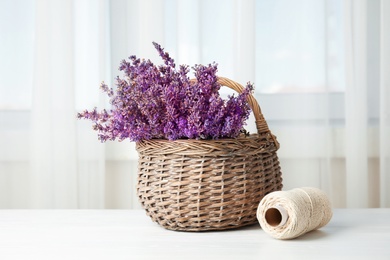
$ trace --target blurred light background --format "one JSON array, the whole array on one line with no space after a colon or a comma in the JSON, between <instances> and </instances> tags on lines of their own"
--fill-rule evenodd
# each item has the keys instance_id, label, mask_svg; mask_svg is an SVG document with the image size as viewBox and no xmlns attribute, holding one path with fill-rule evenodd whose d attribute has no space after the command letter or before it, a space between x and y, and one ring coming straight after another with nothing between
<instances>
[{"instance_id":1,"label":"blurred light background","mask_svg":"<svg viewBox=\"0 0 390 260\"><path fill-rule=\"evenodd\" d=\"M175 0L0 0L0 208L139 208L135 190L137 171L137 156L134 143L126 142L100 144L89 122L76 120L76 113L86 108L107 106L107 100L99 89L100 82L104 81L112 86L118 71L119 62L132 54L161 63L151 41L159 42L179 64L206 64L216 61L219 65L219 74L244 84L249 81L255 83L255 96L272 131L278 138L281 145L279 152L285 189L306 186L322 188L330 197L334 207L390 207L390 0L187 0L183 1ZM252 132L256 131L252 117L246 127Z\"/></svg>"}]
</instances>

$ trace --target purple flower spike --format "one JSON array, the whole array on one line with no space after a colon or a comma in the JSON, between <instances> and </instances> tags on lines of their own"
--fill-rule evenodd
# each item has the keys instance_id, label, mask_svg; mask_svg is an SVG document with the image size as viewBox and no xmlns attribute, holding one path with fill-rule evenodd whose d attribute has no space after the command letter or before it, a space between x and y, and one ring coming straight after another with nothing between
<instances>
[{"instance_id":1,"label":"purple flower spike","mask_svg":"<svg viewBox=\"0 0 390 260\"><path fill-rule=\"evenodd\" d=\"M153 42L154 46L163 60L165 65L156 66L149 60L139 59L134 55L129 57L129 61L123 60L118 69L124 73L124 78L117 77L115 91L102 82L101 89L109 96L112 107L109 111L105 110L98 112L96 108L90 111L86 110L78 114L78 118L87 119L93 122L93 129L97 131L99 139L103 142L110 140L121 140L129 139L136 142L143 140L156 139L166 139L170 140L185 139L203 139L236 138L240 133L250 113L250 108L246 100L248 96L253 90L253 86L248 82L244 92L235 97L230 97L226 100L222 99L219 94L220 85L217 81L217 64L197 65L193 67L196 83L190 81L188 74L190 70L188 65L180 65L177 71L174 61L164 49L158 44Z\"/></svg>"}]
</instances>

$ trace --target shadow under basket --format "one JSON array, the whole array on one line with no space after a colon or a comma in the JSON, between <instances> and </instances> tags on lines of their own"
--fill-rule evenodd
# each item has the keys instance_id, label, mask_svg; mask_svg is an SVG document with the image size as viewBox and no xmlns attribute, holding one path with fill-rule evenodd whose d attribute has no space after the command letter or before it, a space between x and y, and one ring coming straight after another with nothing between
<instances>
[{"instance_id":1,"label":"shadow under basket","mask_svg":"<svg viewBox=\"0 0 390 260\"><path fill-rule=\"evenodd\" d=\"M259 202L268 193L282 189L282 177L277 152L279 145L275 137L270 131L257 102L251 94L247 99L255 116L258 134L242 135L234 139L230 138L214 140L192 140L194 139L172 141L155 139L138 142L136 146L139 155L137 193L142 206L150 218L166 229L185 231L203 231L231 229L253 224L257 222L256 213ZM244 90L240 84L228 79L219 77L218 82L223 86L227 86L240 93Z\"/></svg>"}]
</instances>

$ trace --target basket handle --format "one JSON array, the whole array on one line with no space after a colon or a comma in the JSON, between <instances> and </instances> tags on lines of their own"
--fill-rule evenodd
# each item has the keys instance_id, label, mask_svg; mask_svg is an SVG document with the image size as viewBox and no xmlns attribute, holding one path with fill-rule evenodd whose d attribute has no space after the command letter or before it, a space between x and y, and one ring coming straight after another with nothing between
<instances>
[{"instance_id":1,"label":"basket handle","mask_svg":"<svg viewBox=\"0 0 390 260\"><path fill-rule=\"evenodd\" d=\"M264 133L269 133L274 142L275 145L278 150L280 146L279 143L276 139L276 137L272 134L264 117L258 103L252 94L248 94L247 100L254 114L256 125L257 130L259 134ZM241 93L244 91L244 87L240 84L234 81L224 77L218 77L218 83L222 85L230 88L234 90L239 93Z\"/></svg>"}]
</instances>

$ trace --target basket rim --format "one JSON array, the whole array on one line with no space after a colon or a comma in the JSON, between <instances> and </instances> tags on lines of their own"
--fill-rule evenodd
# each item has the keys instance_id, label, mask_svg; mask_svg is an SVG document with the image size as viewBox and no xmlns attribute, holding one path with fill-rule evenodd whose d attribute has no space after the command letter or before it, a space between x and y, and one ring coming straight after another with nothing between
<instances>
[{"instance_id":1,"label":"basket rim","mask_svg":"<svg viewBox=\"0 0 390 260\"><path fill-rule=\"evenodd\" d=\"M217 156L212 153L219 151L218 152L219 155L233 155L245 155L276 152L280 146L276 146L271 135L268 133L263 135L257 134L252 134L248 136L244 135L234 138L208 139L180 139L176 140L160 139L143 140L136 143L136 149L139 154L152 154L155 156L173 154L180 156L196 155L203 156L208 155L212 157Z\"/></svg>"}]
</instances>

